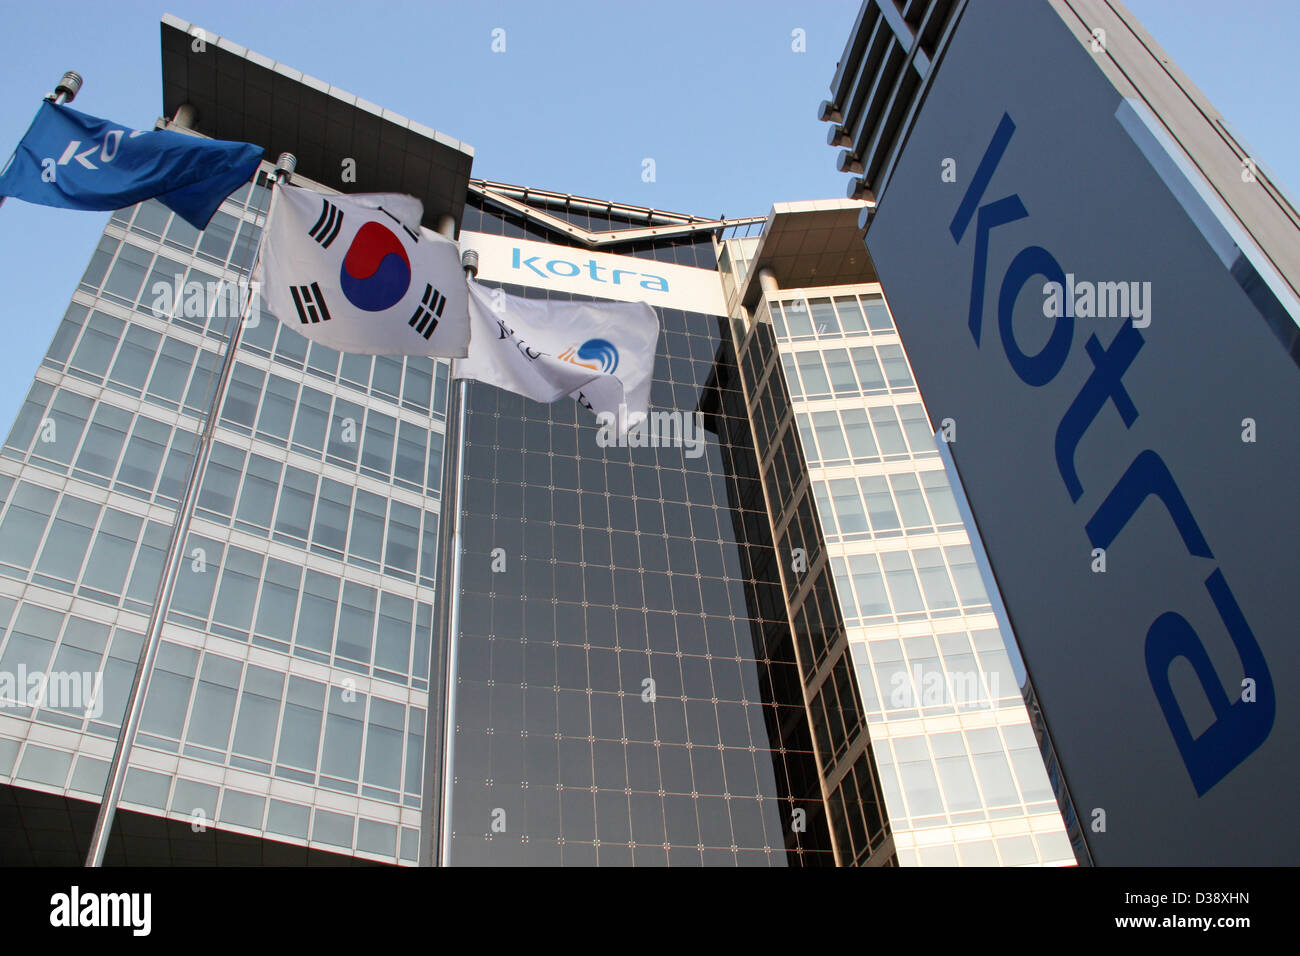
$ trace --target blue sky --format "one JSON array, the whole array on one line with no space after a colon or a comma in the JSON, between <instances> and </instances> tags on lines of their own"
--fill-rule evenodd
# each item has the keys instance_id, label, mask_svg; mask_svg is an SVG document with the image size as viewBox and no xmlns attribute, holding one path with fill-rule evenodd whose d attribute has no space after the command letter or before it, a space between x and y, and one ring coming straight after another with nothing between
<instances>
[{"instance_id":1,"label":"blue sky","mask_svg":"<svg viewBox=\"0 0 1300 956\"><path fill-rule=\"evenodd\" d=\"M77 108L133 126L148 128L161 110L159 20L165 11L474 145L477 176L702 215L762 215L776 201L843 196L846 183L815 114L858 9L859 0L603 2L391 3L178 0L168 8L142 2L26 4L6 0L0 44L0 150L7 156L63 70L76 69L86 80ZM1291 44L1300 29L1300 4L1292 0L1128 0L1130 8L1294 196L1300 183L1296 98L1300 73ZM0 434L7 431L108 215L57 210L8 200L0 211L0 313L5 341L0 353ZM642 161L655 159L656 181L642 182ZM504 30L505 52L492 52L493 30ZM794 30L803 30L805 52L791 49Z\"/></svg>"}]
</instances>

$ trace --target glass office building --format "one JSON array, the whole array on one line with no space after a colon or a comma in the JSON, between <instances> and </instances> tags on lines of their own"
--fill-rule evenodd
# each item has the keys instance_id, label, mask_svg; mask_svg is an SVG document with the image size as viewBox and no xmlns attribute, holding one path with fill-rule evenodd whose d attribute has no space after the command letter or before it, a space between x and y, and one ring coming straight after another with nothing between
<instances>
[{"instance_id":1,"label":"glass office building","mask_svg":"<svg viewBox=\"0 0 1300 956\"><path fill-rule=\"evenodd\" d=\"M848 647L897 857L901 865L1064 865L1075 861L1026 709L1024 670L995 609L991 576L983 572L941 452L856 223L862 200L777 203L758 237L727 240L723 260L731 313L746 324L745 379L774 522L787 530L778 536L796 636L816 635L819 616L829 652Z\"/></svg>"},{"instance_id":2,"label":"glass office building","mask_svg":"<svg viewBox=\"0 0 1300 956\"><path fill-rule=\"evenodd\" d=\"M425 202L426 223L481 251L480 281L542 299L646 298L662 325L650 405L702 424L697 440L602 448L591 414L567 400L545 406L476 382L468 389L461 590L449 596L439 572L449 367L442 360L342 355L312 344L268 314L245 329L199 498L108 857L109 863L426 863L444 853L453 865L863 865L1059 863L1070 859L1016 679L911 374L857 236L837 203L778 206L766 220L712 220L469 178L470 147L214 36L200 57L184 22L163 18L164 107L173 127L296 153L303 186L414 193ZM6 862L77 863L85 850L197 434L236 311L229 291L249 268L267 201L264 167L198 234L153 201L112 215L0 454L0 673L103 674L94 707L10 698L0 708L0 855ZM437 623L448 599L461 609L453 713L439 721L445 645ZM977 673L975 698L925 697L929 673ZM451 741L450 820L438 825L444 738ZM334 183L345 157L356 157L357 183ZM816 233L786 270L783 248Z\"/></svg>"}]
</instances>

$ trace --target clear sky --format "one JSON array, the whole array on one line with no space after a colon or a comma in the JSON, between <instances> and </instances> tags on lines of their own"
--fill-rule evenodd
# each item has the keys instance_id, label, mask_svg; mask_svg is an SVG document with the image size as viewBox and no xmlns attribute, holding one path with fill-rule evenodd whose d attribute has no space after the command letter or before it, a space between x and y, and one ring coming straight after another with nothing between
<instances>
[{"instance_id":1,"label":"clear sky","mask_svg":"<svg viewBox=\"0 0 1300 956\"><path fill-rule=\"evenodd\" d=\"M579 2L357 2L353 0L192 0L34 3L0 0L0 162L23 134L42 97L68 68L85 77L77 108L136 128L149 128L162 108L158 20L165 11L468 143L475 148L473 176L703 215L763 215L775 201L843 196L848 178L834 170L835 150L825 144L826 127L814 118L859 7L859 0L683 0ZM1289 0L1128 0L1130 8L1294 196L1300 183L1300 66L1292 46L1300 30L1300 2ZM10 201L0 211L0 436L7 431L109 214L59 210ZM642 181L643 159L655 160L655 182ZM492 52L495 30L504 30L505 52ZM796 53L795 30L802 31L804 50Z\"/></svg>"}]
</instances>

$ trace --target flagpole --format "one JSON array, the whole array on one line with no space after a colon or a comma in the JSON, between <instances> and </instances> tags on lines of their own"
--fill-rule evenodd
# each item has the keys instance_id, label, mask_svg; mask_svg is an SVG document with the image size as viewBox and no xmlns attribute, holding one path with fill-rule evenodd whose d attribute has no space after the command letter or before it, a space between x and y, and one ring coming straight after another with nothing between
<instances>
[{"instance_id":1,"label":"flagpole","mask_svg":"<svg viewBox=\"0 0 1300 956\"><path fill-rule=\"evenodd\" d=\"M196 447L164 560L159 584L124 714L122 726L110 767L85 863L87 867L102 867L112 826L127 774L130 753L140 724L148 687L161 641L163 618L173 594L183 553L183 543L187 535L210 454L220 409L235 363L235 357L254 296L251 283L238 320L229 336L218 378L207 411L203 429ZM281 153L268 185L271 191L278 182L288 181L296 167L296 157L289 153ZM265 218L249 275L250 279L258 261L266 231Z\"/></svg>"},{"instance_id":2,"label":"flagpole","mask_svg":"<svg viewBox=\"0 0 1300 956\"><path fill-rule=\"evenodd\" d=\"M445 447L450 468L445 469L441 514L444 524L450 517L451 527L443 557L440 594L442 606L438 620L445 623L440 659L442 686L438 701L438 726L442 730L441 761L437 815L435 830L436 848L430 856L434 866L449 866L451 854L454 724L460 623L460 593L462 554L462 502L469 379L461 379L450 387ZM473 249L462 253L462 264L468 281L477 274L478 254Z\"/></svg>"},{"instance_id":3,"label":"flagpole","mask_svg":"<svg viewBox=\"0 0 1300 956\"><path fill-rule=\"evenodd\" d=\"M44 98L60 105L72 101L79 91L83 83L82 77L74 71L66 71L52 94L47 94ZM5 166L0 168L0 173L4 172L12 162L17 153L18 146L16 146ZM2 207L7 197L0 194L0 207Z\"/></svg>"}]
</instances>

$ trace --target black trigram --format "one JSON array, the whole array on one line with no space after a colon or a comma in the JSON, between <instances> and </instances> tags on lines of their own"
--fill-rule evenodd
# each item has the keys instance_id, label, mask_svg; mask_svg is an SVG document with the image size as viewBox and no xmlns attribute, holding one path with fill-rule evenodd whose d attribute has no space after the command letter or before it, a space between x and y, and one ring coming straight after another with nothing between
<instances>
[{"instance_id":1,"label":"black trigram","mask_svg":"<svg viewBox=\"0 0 1300 956\"><path fill-rule=\"evenodd\" d=\"M402 228L415 243L419 242L419 234L405 224L394 215L382 206L378 206L378 211L382 212L390 218Z\"/></svg>"},{"instance_id":2,"label":"black trigram","mask_svg":"<svg viewBox=\"0 0 1300 956\"><path fill-rule=\"evenodd\" d=\"M337 236L344 220L344 212L327 200L322 199L323 207L319 219L309 232L309 236L313 238L325 248L329 247Z\"/></svg>"},{"instance_id":3,"label":"black trigram","mask_svg":"<svg viewBox=\"0 0 1300 956\"><path fill-rule=\"evenodd\" d=\"M309 285L297 286L290 286L290 292L302 324L317 323L321 321L328 321L331 317L320 289L318 283L314 282Z\"/></svg>"},{"instance_id":4,"label":"black trigram","mask_svg":"<svg viewBox=\"0 0 1300 956\"><path fill-rule=\"evenodd\" d=\"M446 297L436 290L431 285L427 285L421 300L410 319L408 324L428 340L436 328L447 301Z\"/></svg>"}]
</instances>

